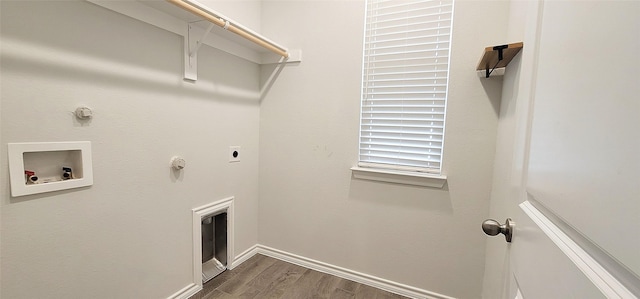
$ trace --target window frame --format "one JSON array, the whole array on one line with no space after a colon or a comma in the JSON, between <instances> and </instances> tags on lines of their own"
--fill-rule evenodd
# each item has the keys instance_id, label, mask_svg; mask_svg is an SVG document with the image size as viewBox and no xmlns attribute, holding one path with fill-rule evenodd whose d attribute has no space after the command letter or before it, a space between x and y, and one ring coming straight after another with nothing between
<instances>
[{"instance_id":1,"label":"window frame","mask_svg":"<svg viewBox=\"0 0 640 299\"><path fill-rule=\"evenodd\" d=\"M352 168L354 177L362 179L381 181L404 184L442 188L446 182L446 176L442 172L444 151L447 104L450 81L451 49L453 26L454 0L431 0L429 1L450 2L451 7L448 40L446 75L446 82L444 86L444 95L442 107L442 129L440 142L438 167L418 167L406 165L373 163L367 161L363 161L363 127L368 124L363 124L363 119L365 102L372 101L367 96L366 91L369 87L366 80L368 75L367 62L367 42L369 37L367 31L370 30L369 25L369 20L370 6L376 0L367 0L365 3L365 14L362 59L362 67L360 107L360 119L358 149L358 165ZM420 31L436 30L443 27L430 28ZM402 122L402 116L395 119ZM364 139L376 139L373 137L364 137ZM430 59L433 57L430 56L423 59ZM433 35L438 37L442 35L438 33L438 35ZM404 139L399 143L404 143ZM431 122L433 126L433 118ZM434 93L431 93L432 98ZM405 106L398 106L401 108Z\"/></svg>"}]
</instances>

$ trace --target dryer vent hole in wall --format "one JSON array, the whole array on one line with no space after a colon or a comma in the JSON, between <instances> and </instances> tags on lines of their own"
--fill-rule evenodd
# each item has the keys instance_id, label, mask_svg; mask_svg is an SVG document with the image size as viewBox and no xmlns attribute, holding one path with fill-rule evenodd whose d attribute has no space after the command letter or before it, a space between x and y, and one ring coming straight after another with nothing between
<instances>
[{"instance_id":1,"label":"dryer vent hole in wall","mask_svg":"<svg viewBox=\"0 0 640 299\"><path fill-rule=\"evenodd\" d=\"M202 278L203 284L223 272L227 269L227 213L223 212L215 215L209 215L202 217L201 224L202 246Z\"/></svg>"}]
</instances>

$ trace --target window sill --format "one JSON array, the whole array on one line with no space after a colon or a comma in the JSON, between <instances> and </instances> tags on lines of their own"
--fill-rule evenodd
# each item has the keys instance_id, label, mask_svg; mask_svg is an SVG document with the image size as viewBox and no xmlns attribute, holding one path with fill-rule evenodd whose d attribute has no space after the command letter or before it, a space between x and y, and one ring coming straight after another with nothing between
<instances>
[{"instance_id":1,"label":"window sill","mask_svg":"<svg viewBox=\"0 0 640 299\"><path fill-rule=\"evenodd\" d=\"M409 185L421 186L442 189L447 179L446 175L400 171L383 169L365 168L356 166L351 168L354 178L359 179L385 182Z\"/></svg>"}]
</instances>

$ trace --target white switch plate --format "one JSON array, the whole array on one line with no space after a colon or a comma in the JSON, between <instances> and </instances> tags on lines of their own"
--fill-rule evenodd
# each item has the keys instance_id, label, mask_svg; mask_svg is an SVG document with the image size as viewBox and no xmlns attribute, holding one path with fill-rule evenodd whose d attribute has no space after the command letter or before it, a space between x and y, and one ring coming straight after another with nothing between
<instances>
[{"instance_id":1,"label":"white switch plate","mask_svg":"<svg viewBox=\"0 0 640 299\"><path fill-rule=\"evenodd\" d=\"M241 151L240 152L241 147L239 146L230 146L229 149L229 162L238 162L240 161L240 157Z\"/></svg>"}]
</instances>

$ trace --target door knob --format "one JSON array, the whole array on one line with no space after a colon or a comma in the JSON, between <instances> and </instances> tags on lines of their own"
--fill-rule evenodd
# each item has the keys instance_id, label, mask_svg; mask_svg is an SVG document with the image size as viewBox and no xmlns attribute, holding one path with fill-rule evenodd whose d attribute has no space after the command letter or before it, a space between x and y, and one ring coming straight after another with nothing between
<instances>
[{"instance_id":1,"label":"door knob","mask_svg":"<svg viewBox=\"0 0 640 299\"><path fill-rule=\"evenodd\" d=\"M507 242L511 242L512 238L513 225L514 225L511 219L507 217L505 224L501 224L495 220L491 219L485 220L482 224L482 228L485 233L490 236L494 236L500 233L504 234Z\"/></svg>"}]
</instances>

